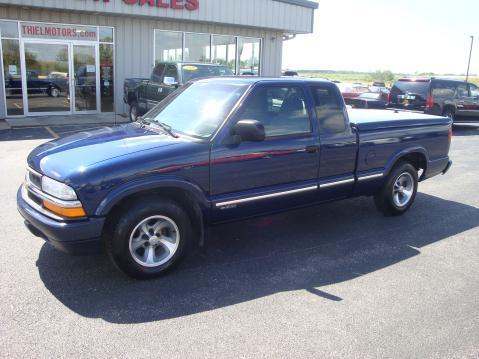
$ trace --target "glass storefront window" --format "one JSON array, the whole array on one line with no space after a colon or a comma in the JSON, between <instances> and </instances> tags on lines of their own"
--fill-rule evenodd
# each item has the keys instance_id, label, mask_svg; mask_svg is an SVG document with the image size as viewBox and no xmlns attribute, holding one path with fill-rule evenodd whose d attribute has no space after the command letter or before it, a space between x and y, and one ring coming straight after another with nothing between
<instances>
[{"instance_id":1,"label":"glass storefront window","mask_svg":"<svg viewBox=\"0 0 479 359\"><path fill-rule=\"evenodd\" d=\"M236 74L236 37L232 36L212 35L212 62L215 63L227 66Z\"/></svg>"},{"instance_id":2,"label":"glass storefront window","mask_svg":"<svg viewBox=\"0 0 479 359\"><path fill-rule=\"evenodd\" d=\"M114 112L114 75L113 48L113 44L100 44L100 50L99 48L100 56L100 80L101 102L101 112Z\"/></svg>"},{"instance_id":3,"label":"glass storefront window","mask_svg":"<svg viewBox=\"0 0 479 359\"><path fill-rule=\"evenodd\" d=\"M25 53L26 87L28 98L28 112L65 112L70 111L69 66L69 49L68 44L24 43Z\"/></svg>"},{"instance_id":4,"label":"glass storefront window","mask_svg":"<svg viewBox=\"0 0 479 359\"><path fill-rule=\"evenodd\" d=\"M210 50L211 46L210 41L211 37L209 34L191 33L185 33L184 58L185 61L200 62L210 62Z\"/></svg>"},{"instance_id":5,"label":"glass storefront window","mask_svg":"<svg viewBox=\"0 0 479 359\"><path fill-rule=\"evenodd\" d=\"M8 116L16 116L24 114L23 98L21 68L20 63L19 42L18 40L2 39L3 64L4 72L5 90L7 113Z\"/></svg>"},{"instance_id":6,"label":"glass storefront window","mask_svg":"<svg viewBox=\"0 0 479 359\"><path fill-rule=\"evenodd\" d=\"M239 68L239 75L259 75L260 67L260 50L261 40L254 38L244 38L238 37L238 46Z\"/></svg>"},{"instance_id":7,"label":"glass storefront window","mask_svg":"<svg viewBox=\"0 0 479 359\"><path fill-rule=\"evenodd\" d=\"M113 42L113 28L100 27L99 30L99 41L102 42Z\"/></svg>"},{"instance_id":8,"label":"glass storefront window","mask_svg":"<svg viewBox=\"0 0 479 359\"><path fill-rule=\"evenodd\" d=\"M18 24L17 22L5 21L0 21L0 28L1 34L3 38L18 38L19 34L18 33Z\"/></svg>"},{"instance_id":9,"label":"glass storefront window","mask_svg":"<svg viewBox=\"0 0 479 359\"><path fill-rule=\"evenodd\" d=\"M229 35L218 35L199 33L186 33L173 31L155 30L155 65L161 62L174 61L210 62L226 66L230 69L237 75L252 75L259 76L261 63L261 38L254 38L240 37Z\"/></svg>"},{"instance_id":10,"label":"glass storefront window","mask_svg":"<svg viewBox=\"0 0 479 359\"><path fill-rule=\"evenodd\" d=\"M97 112L114 112L114 28L106 26L92 26L86 25L0 20L0 43L3 50L2 60L7 116L18 116L39 114ZM179 48L181 57L183 41L179 41ZM23 54L19 53L23 48Z\"/></svg>"},{"instance_id":11,"label":"glass storefront window","mask_svg":"<svg viewBox=\"0 0 479 359\"><path fill-rule=\"evenodd\" d=\"M164 61L181 61L183 57L183 32L174 32L155 30L155 59L156 63Z\"/></svg>"}]
</instances>

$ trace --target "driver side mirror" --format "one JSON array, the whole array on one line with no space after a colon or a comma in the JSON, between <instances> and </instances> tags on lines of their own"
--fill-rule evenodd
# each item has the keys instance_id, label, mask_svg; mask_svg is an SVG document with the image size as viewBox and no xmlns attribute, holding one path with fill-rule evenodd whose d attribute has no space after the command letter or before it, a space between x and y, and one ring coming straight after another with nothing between
<instances>
[{"instance_id":1,"label":"driver side mirror","mask_svg":"<svg viewBox=\"0 0 479 359\"><path fill-rule=\"evenodd\" d=\"M170 86L174 86L178 85L178 84L177 80L173 77L164 77L163 83L166 85Z\"/></svg>"},{"instance_id":2,"label":"driver side mirror","mask_svg":"<svg viewBox=\"0 0 479 359\"><path fill-rule=\"evenodd\" d=\"M233 134L241 137L241 141L259 142L265 140L265 131L264 127L262 123L256 120L240 120L234 125L233 130Z\"/></svg>"}]
</instances>

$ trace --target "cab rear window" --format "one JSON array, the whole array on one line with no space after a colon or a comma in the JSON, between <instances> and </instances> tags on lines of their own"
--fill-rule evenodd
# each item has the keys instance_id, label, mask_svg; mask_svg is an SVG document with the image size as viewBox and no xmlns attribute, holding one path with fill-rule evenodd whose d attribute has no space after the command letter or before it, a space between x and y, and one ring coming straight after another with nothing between
<instances>
[{"instance_id":1,"label":"cab rear window","mask_svg":"<svg viewBox=\"0 0 479 359\"><path fill-rule=\"evenodd\" d=\"M196 65L182 65L182 71L183 79L185 83L191 80L199 78L211 77L224 76L233 76L233 73L228 67L222 66Z\"/></svg>"},{"instance_id":2,"label":"cab rear window","mask_svg":"<svg viewBox=\"0 0 479 359\"><path fill-rule=\"evenodd\" d=\"M428 93L430 82L420 81L422 82L416 81L397 81L391 90L391 93L398 94L412 93L420 95L426 97Z\"/></svg>"}]
</instances>

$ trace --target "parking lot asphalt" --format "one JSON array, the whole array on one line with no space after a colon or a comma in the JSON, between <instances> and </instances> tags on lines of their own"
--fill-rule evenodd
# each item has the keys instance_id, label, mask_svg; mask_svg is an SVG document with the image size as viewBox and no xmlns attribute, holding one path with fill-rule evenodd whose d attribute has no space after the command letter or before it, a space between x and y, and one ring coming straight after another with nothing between
<instances>
[{"instance_id":1,"label":"parking lot asphalt","mask_svg":"<svg viewBox=\"0 0 479 359\"><path fill-rule=\"evenodd\" d=\"M0 178L0 357L26 358L79 357L195 357L239 357L458 358L479 357L479 129L479 124L455 126L451 155L454 165L448 174L421 183L415 205L405 216L386 219L376 211L371 198L358 198L222 226L212 229L205 248L198 250L169 275L154 281L142 282L131 280L115 270L104 256L73 257L57 252L25 229L15 203L16 190L23 180L27 153L47 139L89 128L16 130L0 132L0 156L3 174Z\"/></svg>"}]
</instances>

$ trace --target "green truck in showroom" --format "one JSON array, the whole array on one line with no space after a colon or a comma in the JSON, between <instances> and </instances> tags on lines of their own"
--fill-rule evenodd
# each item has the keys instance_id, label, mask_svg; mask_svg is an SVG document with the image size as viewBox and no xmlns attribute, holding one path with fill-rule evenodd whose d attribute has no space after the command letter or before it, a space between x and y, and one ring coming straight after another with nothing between
<instances>
[{"instance_id":1,"label":"green truck in showroom","mask_svg":"<svg viewBox=\"0 0 479 359\"><path fill-rule=\"evenodd\" d=\"M194 79L209 77L228 76L234 76L234 73L228 67L217 64L211 64L188 62L160 62L155 66L149 79L143 78L127 78L124 83L124 102L129 105L129 117L132 122L137 121L138 117L143 115L154 107L179 87Z\"/></svg>"}]
</instances>

